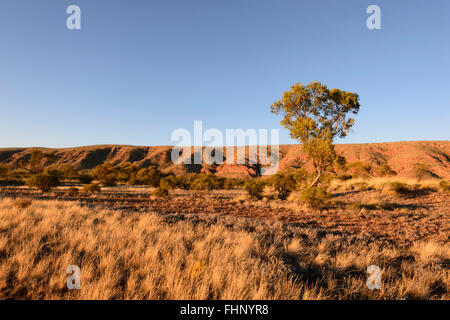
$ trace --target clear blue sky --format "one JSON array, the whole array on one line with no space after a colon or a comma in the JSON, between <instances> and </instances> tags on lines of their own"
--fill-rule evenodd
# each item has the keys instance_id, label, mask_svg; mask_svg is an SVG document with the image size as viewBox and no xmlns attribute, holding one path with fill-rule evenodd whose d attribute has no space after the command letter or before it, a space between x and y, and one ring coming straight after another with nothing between
<instances>
[{"instance_id":1,"label":"clear blue sky","mask_svg":"<svg viewBox=\"0 0 450 320\"><path fill-rule=\"evenodd\" d=\"M450 1L372 0L291 0L178 0L107 0L1 0L0 5L0 146L47 146L54 147L104 144L168 145L172 131L177 128L192 129L194 120L203 120L205 128L280 128L279 119L269 112L271 104L294 83L318 80L329 86L356 92L360 95L361 110L352 134L341 143L380 142L410 140L450 140ZM69 31L66 27L66 7L72 4L80 5L82 12L82 30ZM382 30L367 30L366 25L366 8L371 4L380 5L382 14ZM283 128L281 136L281 143L294 143Z\"/></svg>"}]
</instances>

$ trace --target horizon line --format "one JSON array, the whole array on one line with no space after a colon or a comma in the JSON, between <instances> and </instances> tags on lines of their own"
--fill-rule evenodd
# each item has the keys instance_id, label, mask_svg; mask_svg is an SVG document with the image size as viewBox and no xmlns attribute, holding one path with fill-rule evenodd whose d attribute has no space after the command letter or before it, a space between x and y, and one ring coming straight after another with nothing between
<instances>
[{"instance_id":1,"label":"horizon line","mask_svg":"<svg viewBox=\"0 0 450 320\"><path fill-rule=\"evenodd\" d=\"M116 146L129 147L151 147L155 148L160 147L192 147L210 147L214 148L237 147L264 146L274 146L270 144L264 145L225 145L221 146L201 145L182 145L184 146L176 145L143 145L121 144L106 144L100 144L84 145L74 146L54 147L50 147L34 146L0 147L0 150L11 149L66 149L79 148ZM347 143L339 143L337 142L333 145L349 145L386 144L397 143L420 142L450 142L450 140L402 140L398 141L378 142ZM284 143L278 145L280 146L301 145L301 143Z\"/></svg>"}]
</instances>

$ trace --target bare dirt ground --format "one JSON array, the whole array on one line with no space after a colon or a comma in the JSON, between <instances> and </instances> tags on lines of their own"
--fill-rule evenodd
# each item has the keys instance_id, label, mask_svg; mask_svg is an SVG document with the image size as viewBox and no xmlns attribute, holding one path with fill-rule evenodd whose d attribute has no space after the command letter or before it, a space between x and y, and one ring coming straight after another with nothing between
<instances>
[{"instance_id":1,"label":"bare dirt ground","mask_svg":"<svg viewBox=\"0 0 450 320\"><path fill-rule=\"evenodd\" d=\"M417 194L406 196L385 195L377 190L334 192L330 207L320 211L313 211L294 202L277 200L263 201L243 200L244 190L222 190L197 192L185 190L172 191L170 199L151 198L152 188L140 187L117 187L103 188L101 193L91 194L80 192L79 196L73 197L67 196L64 187L45 195L26 187L0 187L0 196L19 198L23 197L44 200L65 200L76 201L84 205L138 212L152 212L164 215L229 215L239 217L266 219L286 223L305 228L310 228L329 234L357 237L365 240L390 243L399 246L405 246L419 240L431 240L441 242L448 242L450 235L450 194L425 189ZM361 208L360 204L375 200L379 202L387 203L386 209L373 208L369 206Z\"/></svg>"}]
</instances>

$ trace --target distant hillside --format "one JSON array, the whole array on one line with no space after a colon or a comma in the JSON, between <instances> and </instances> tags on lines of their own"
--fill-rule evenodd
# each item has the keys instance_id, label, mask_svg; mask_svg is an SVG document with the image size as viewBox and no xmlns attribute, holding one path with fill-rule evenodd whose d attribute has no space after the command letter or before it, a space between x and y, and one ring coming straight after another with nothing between
<instances>
[{"instance_id":1,"label":"distant hillside","mask_svg":"<svg viewBox=\"0 0 450 320\"><path fill-rule=\"evenodd\" d=\"M54 149L42 148L0 148L0 163L15 166L21 160L28 160L32 150L39 149L48 152L55 152L55 158L46 165L55 167L66 166L72 166L79 169L90 169L105 162L116 164L131 162L141 167L147 167L154 164L164 171L171 171L178 173L209 171L220 175L237 176L247 175L254 176L259 174L259 166L250 164L240 165L221 165L217 166L199 165L174 165L171 161L171 146L160 146L154 147L115 145L99 145L95 146ZM407 177L412 176L414 163L425 163L433 174L446 179L450 178L450 141L419 141L413 142L377 143L363 144L344 144L336 146L337 152L346 157L348 162L360 161L377 164L388 162L398 175ZM280 150L280 165L282 169L292 167L309 166L306 156L302 151L301 145L281 145Z\"/></svg>"}]
</instances>

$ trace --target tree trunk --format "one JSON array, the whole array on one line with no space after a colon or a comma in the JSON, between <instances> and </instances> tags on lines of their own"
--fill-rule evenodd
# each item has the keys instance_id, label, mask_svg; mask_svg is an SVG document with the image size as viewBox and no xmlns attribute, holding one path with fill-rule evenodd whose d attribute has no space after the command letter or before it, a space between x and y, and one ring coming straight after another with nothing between
<instances>
[{"instance_id":1,"label":"tree trunk","mask_svg":"<svg viewBox=\"0 0 450 320\"><path fill-rule=\"evenodd\" d=\"M310 186L311 187L315 187L318 183L320 178L321 178L322 173L323 172L319 171L317 176L314 180Z\"/></svg>"}]
</instances>

